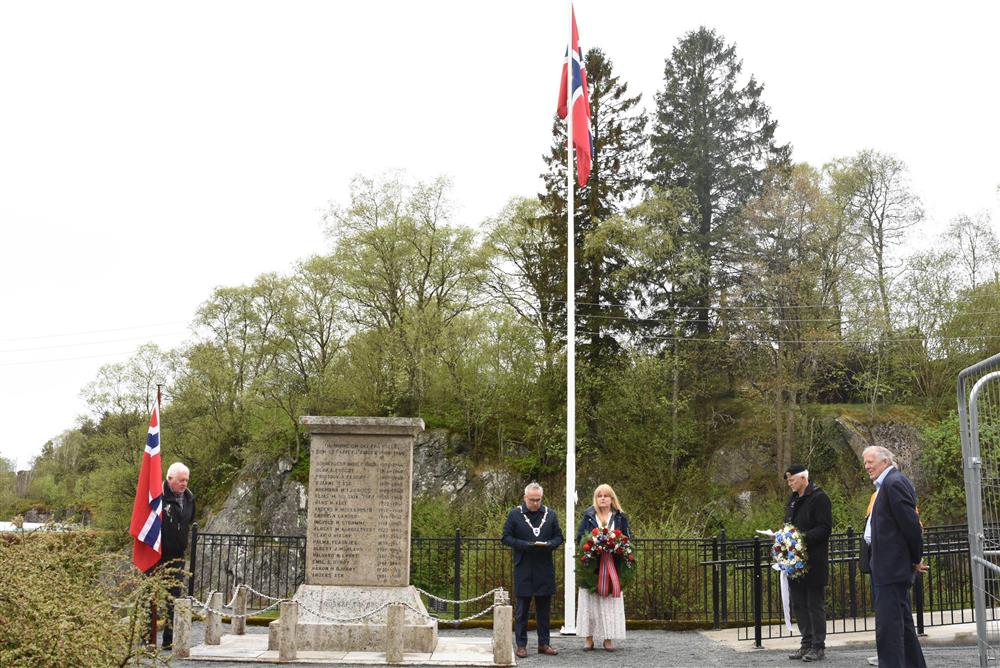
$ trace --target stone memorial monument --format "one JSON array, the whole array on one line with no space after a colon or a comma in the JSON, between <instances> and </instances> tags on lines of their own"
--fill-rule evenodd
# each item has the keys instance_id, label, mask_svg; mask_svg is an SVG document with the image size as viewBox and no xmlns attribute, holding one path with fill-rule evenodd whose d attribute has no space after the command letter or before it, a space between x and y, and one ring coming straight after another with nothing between
<instances>
[{"instance_id":1,"label":"stone memorial monument","mask_svg":"<svg viewBox=\"0 0 1000 668\"><path fill-rule=\"evenodd\" d=\"M422 419L394 418L303 416L299 421L310 433L310 464L305 583L299 587L293 599L300 603L295 636L299 651L385 651L388 608L373 616L353 620L389 603L400 602L427 614L417 590L409 584L412 473L412 453L415 436L425 428ZM404 651L433 652L437 644L437 622L406 608L403 639ZM276 649L279 620L271 623L269 649Z\"/></svg>"}]
</instances>

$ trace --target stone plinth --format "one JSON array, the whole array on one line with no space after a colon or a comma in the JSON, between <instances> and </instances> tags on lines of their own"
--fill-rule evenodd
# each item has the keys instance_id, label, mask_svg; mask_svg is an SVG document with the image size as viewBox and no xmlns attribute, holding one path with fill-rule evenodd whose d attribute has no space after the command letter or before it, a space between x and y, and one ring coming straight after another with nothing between
<instances>
[{"instance_id":1,"label":"stone plinth","mask_svg":"<svg viewBox=\"0 0 1000 668\"><path fill-rule=\"evenodd\" d=\"M361 651L384 652L386 643L387 608L364 620L336 621L361 616L388 603L399 602L405 603L425 613L426 609L415 587L356 587L306 584L299 587L294 598L299 604L296 640L299 651ZM404 619L403 647L408 652L433 652L438 642L437 623L406 608ZM278 649L279 618L269 624L269 649Z\"/></svg>"},{"instance_id":2,"label":"stone plinth","mask_svg":"<svg viewBox=\"0 0 1000 668\"><path fill-rule=\"evenodd\" d=\"M305 582L293 597L300 604L296 629L297 648L301 651L386 651L386 609L367 619L352 620L391 602L403 602L426 615L426 610L415 589L409 585L412 460L413 441L424 425L421 419L399 418L361 418L305 416L299 422L310 432L310 465ZM403 637L405 651L433 652L437 642L437 623L410 609L406 610ZM277 623L271 623L272 636L276 633Z\"/></svg>"}]
</instances>

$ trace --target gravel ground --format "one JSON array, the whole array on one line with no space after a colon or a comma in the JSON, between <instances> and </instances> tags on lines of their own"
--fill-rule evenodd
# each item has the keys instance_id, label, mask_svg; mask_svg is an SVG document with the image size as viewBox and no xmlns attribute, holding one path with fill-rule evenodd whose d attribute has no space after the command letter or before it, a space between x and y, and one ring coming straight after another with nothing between
<instances>
[{"instance_id":1,"label":"gravel ground","mask_svg":"<svg viewBox=\"0 0 1000 668\"><path fill-rule=\"evenodd\" d=\"M556 657L536 654L533 632L529 634L529 657L517 660L517 666L538 668L695 667L762 667L803 665L787 658L788 650L766 649L756 650L739 651L696 632L681 632L650 630L628 631L628 638L612 653L600 649L584 653L580 638L553 636L552 643L561 652ZM979 666L977 648L968 646L951 647L931 646L923 649L929 667L970 667ZM867 667L866 658L874 654L874 639L870 646L828 647L826 659L818 665L833 667ZM234 662L207 662L175 659L169 664L178 668L246 668L250 666L269 666L277 664ZM440 635L451 637L489 637L489 631L481 629L458 630L440 629ZM195 645L202 642L203 625L195 622L193 632ZM264 627L250 627L248 633L265 633Z\"/></svg>"}]
</instances>

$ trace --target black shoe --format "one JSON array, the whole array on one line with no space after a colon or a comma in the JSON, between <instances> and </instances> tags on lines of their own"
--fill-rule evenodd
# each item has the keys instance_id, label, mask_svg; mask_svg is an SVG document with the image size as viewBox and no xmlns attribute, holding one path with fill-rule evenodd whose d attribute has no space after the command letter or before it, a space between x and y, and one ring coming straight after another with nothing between
<instances>
[{"instance_id":1,"label":"black shoe","mask_svg":"<svg viewBox=\"0 0 1000 668\"><path fill-rule=\"evenodd\" d=\"M799 660L803 660L804 656L809 652L809 647L801 647L795 652L788 655L788 659Z\"/></svg>"},{"instance_id":2,"label":"black shoe","mask_svg":"<svg viewBox=\"0 0 1000 668\"><path fill-rule=\"evenodd\" d=\"M808 662L818 661L823 659L825 655L825 651L824 648L813 648L801 658L803 661Z\"/></svg>"}]
</instances>

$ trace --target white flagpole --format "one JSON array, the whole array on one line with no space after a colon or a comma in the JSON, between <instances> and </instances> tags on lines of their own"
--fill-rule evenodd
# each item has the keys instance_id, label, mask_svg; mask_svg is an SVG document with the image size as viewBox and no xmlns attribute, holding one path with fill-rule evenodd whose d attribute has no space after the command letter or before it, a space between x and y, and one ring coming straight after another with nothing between
<instances>
[{"instance_id":1,"label":"white flagpole","mask_svg":"<svg viewBox=\"0 0 1000 668\"><path fill-rule=\"evenodd\" d=\"M566 468L566 540L564 546L564 623L560 634L576 635L575 534L576 471L575 434L575 265L574 205L573 96L573 5L570 1L571 16L567 52L567 236L567 342L566 357L567 361Z\"/></svg>"}]
</instances>

